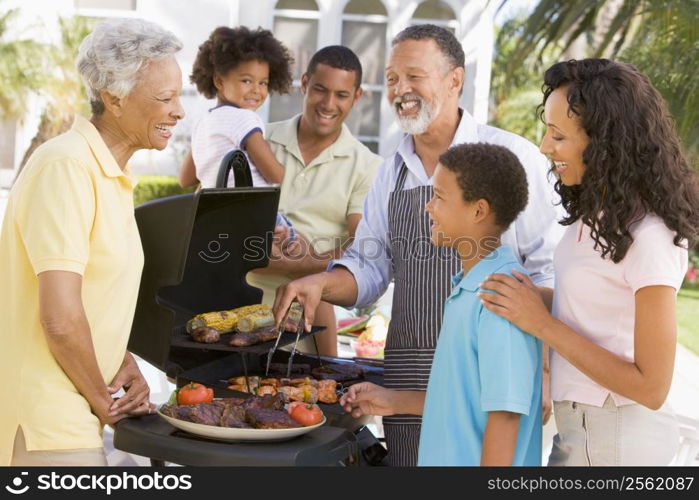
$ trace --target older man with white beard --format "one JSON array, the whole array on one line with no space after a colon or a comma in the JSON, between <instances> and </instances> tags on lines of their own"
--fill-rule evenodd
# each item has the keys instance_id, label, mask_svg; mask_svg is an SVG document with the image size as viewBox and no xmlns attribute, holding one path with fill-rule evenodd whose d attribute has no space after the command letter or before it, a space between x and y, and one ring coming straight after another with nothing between
<instances>
[{"instance_id":1,"label":"older man with white beard","mask_svg":"<svg viewBox=\"0 0 699 500\"><path fill-rule=\"evenodd\" d=\"M361 383L346 407L355 416L366 414L382 415L388 451L387 465L410 466L416 464L424 397L438 335L442 322L443 305L451 291L451 277L460 270L459 255L449 248L433 246L430 241L430 222L424 208L432 196L432 177L440 155L454 144L484 142L505 146L517 155L527 172L530 202L525 210L503 235L501 244L510 246L550 304L553 279L552 255L561 233L557 220L560 212L554 207L555 194L547 179L547 161L534 145L517 135L478 123L459 104L465 75L463 49L452 33L435 25L417 25L406 28L394 38L386 72L388 95L400 127L406 134L395 153L384 161L365 201L362 220L358 227L353 245L342 258L331 263L326 272L305 277L278 289L274 308L279 320L294 297L305 306L307 319L312 321L315 306L321 299L345 307L369 305L383 294L391 280L395 281L391 319L385 352L385 388Z\"/></svg>"}]
</instances>

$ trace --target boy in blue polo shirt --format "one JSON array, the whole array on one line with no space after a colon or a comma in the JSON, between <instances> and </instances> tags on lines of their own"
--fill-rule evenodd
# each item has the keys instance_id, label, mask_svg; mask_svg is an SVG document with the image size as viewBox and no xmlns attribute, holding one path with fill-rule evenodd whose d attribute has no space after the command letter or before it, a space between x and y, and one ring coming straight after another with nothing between
<instances>
[{"instance_id":1,"label":"boy in blue polo shirt","mask_svg":"<svg viewBox=\"0 0 699 500\"><path fill-rule=\"evenodd\" d=\"M484 308L478 295L480 284L492 273L526 272L516 259L510 247L500 245L500 236L526 206L528 197L525 171L514 154L504 147L480 143L456 145L443 154L433 177L434 195L426 207L432 221L432 244L451 247L459 252L463 270L453 278L453 290L445 305L443 322L430 374L424 408L418 460L418 465L541 465L541 342L534 337L526 334L511 323Z\"/></svg>"},{"instance_id":2,"label":"boy in blue polo shirt","mask_svg":"<svg viewBox=\"0 0 699 500\"><path fill-rule=\"evenodd\" d=\"M434 245L452 247L459 253L463 270L453 277L454 288L445 305L443 325L440 332L426 392L390 390L370 383L354 384L339 402L356 417L362 415L423 414L417 465L541 465L542 424L541 419L541 342L534 337L526 334L509 322L484 308L478 295L480 283L493 273L511 274L513 269L526 274L509 247L500 245L500 236L526 206L528 197L526 174L516 156L506 148L492 144L474 143L454 146L441 156L433 177L434 195L426 207L432 221L431 236Z\"/></svg>"}]
</instances>

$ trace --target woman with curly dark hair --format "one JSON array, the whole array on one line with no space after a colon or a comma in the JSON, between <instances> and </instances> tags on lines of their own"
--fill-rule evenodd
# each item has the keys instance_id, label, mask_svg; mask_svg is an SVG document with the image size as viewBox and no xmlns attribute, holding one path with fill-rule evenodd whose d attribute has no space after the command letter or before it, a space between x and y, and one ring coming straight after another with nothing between
<instances>
[{"instance_id":1,"label":"woman with curly dark hair","mask_svg":"<svg viewBox=\"0 0 699 500\"><path fill-rule=\"evenodd\" d=\"M498 293L481 293L485 306L551 346L551 388L557 431L548 465L661 465L670 463L678 447L678 427L666 400L673 374L676 343L675 301L687 267L688 245L695 241L699 224L699 184L681 150L674 126L663 100L648 78L631 65L600 58L557 63L545 72L543 115L547 129L540 148L552 161L552 171L559 177L556 186L568 215L562 221L568 228L554 254L556 281L552 316L547 310L533 284L525 276L492 275L481 287Z\"/></svg>"},{"instance_id":2,"label":"woman with curly dark hair","mask_svg":"<svg viewBox=\"0 0 699 500\"><path fill-rule=\"evenodd\" d=\"M199 48L190 79L202 95L209 99L217 98L217 104L195 126L192 136L192 151L186 158L180 173L180 183L184 186L194 185L198 179L204 188L214 187L221 159L225 154L234 149L241 149L249 159L254 186L264 186L282 181L285 169L276 159L264 138L264 123L255 112L265 101L269 92L288 93L292 82L291 67L293 60L288 51L269 31L259 28L255 30L242 26L237 28L217 27Z\"/></svg>"}]
</instances>

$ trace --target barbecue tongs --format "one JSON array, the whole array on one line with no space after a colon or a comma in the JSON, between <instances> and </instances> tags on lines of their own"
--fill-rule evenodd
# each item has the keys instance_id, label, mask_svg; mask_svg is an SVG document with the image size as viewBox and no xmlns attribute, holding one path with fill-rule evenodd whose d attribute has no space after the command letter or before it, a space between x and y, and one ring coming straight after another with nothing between
<instances>
[{"instance_id":1,"label":"barbecue tongs","mask_svg":"<svg viewBox=\"0 0 699 500\"><path fill-rule=\"evenodd\" d=\"M273 355L277 348L282 335L284 333L287 322L290 318L294 320L298 317L298 324L296 332L296 337L292 352L290 354L286 377L289 378L293 356L296 350L300 335L303 331L305 326L304 309L298 302L294 301L287 311L282 321L278 326L277 337L274 346L268 351L265 375L267 377Z\"/></svg>"}]
</instances>

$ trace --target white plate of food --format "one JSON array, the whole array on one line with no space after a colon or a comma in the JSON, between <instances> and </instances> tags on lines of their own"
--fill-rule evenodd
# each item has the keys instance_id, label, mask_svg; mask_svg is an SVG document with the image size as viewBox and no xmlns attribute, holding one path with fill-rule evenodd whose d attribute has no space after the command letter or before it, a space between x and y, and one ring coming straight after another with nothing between
<instances>
[{"instance_id":1,"label":"white plate of food","mask_svg":"<svg viewBox=\"0 0 699 500\"><path fill-rule=\"evenodd\" d=\"M293 428L273 429L237 428L225 427L195 423L175 418L164 414L158 409L158 414L174 427L189 433L211 439L230 442L257 441L278 441L287 440L307 433L325 424L326 420L325 415L320 423L310 426Z\"/></svg>"}]
</instances>

